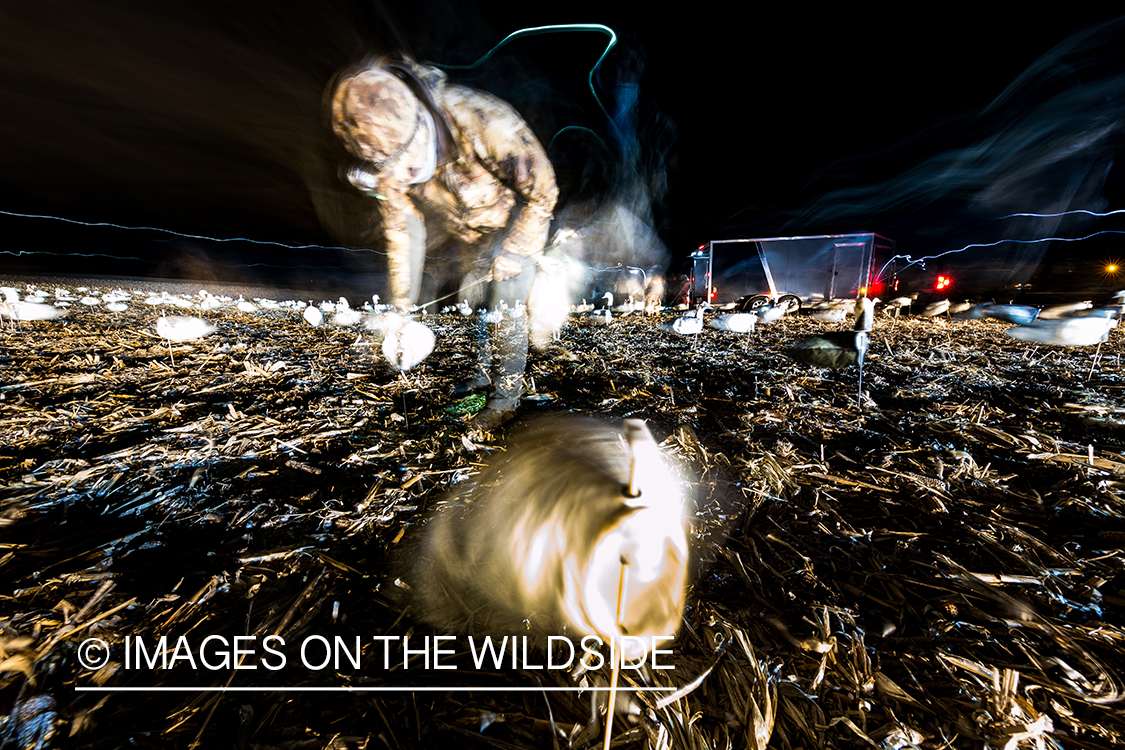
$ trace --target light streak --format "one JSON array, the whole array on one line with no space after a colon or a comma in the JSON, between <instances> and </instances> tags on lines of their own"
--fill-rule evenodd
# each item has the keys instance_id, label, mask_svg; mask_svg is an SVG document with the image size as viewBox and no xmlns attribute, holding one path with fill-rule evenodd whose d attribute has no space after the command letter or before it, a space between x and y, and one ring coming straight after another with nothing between
<instances>
[{"instance_id":1,"label":"light streak","mask_svg":"<svg viewBox=\"0 0 1125 750\"><path fill-rule=\"evenodd\" d=\"M71 257L77 256L90 258L97 257L101 257L110 258L116 260L127 260L143 262L151 262L139 257L129 256L123 256L105 253L80 253L28 250L0 250L0 255L20 256L31 255L49 255Z\"/></svg>"},{"instance_id":2,"label":"light streak","mask_svg":"<svg viewBox=\"0 0 1125 750\"><path fill-rule=\"evenodd\" d=\"M605 49L588 74L588 84L591 92L603 113L608 119L612 119L598 96L594 87L594 78L605 58L617 42L617 36L611 28L601 24L557 24L553 25L526 28L515 31L507 36L474 63L467 65L454 65L428 62L440 68L452 70L469 70L477 67L485 62L497 51L511 41L522 36L575 31L597 31L607 34L610 39Z\"/></svg>"},{"instance_id":3,"label":"light streak","mask_svg":"<svg viewBox=\"0 0 1125 750\"><path fill-rule=\"evenodd\" d=\"M565 132L570 131L583 131L590 134L608 150L609 146L605 142L600 136L588 127L575 125L568 125L557 131L548 144L547 148L550 150L559 136Z\"/></svg>"},{"instance_id":4,"label":"light streak","mask_svg":"<svg viewBox=\"0 0 1125 750\"><path fill-rule=\"evenodd\" d=\"M911 255L896 255L888 260L875 276L880 282L883 278L883 273L890 264L896 260L901 259L909 261L903 268L904 269L919 263L924 270L926 261L936 259L950 254L963 252L972 248L981 248L992 247L1007 242L1019 244L1029 244L1054 241L1067 242L1074 242L1086 240L1095 236L1108 233L1125 234L1125 230L1101 230L1085 236L1077 238L1051 237L1028 240L1008 239L1003 239L988 243L974 243L958 249L949 250L932 256L927 256L914 260Z\"/></svg>"},{"instance_id":5,"label":"light streak","mask_svg":"<svg viewBox=\"0 0 1125 750\"><path fill-rule=\"evenodd\" d=\"M105 222L85 222L58 216L19 213L0 210L0 214L19 218L46 219L77 225L91 227L107 227L135 231L153 231L190 239L204 240L217 243L232 242L244 242L253 244L268 245L297 250L311 249L340 250L351 252L368 252L385 255L385 253L367 248L352 248L340 246L327 246L314 244L294 245L273 241L259 240L251 238L220 238L182 233L158 227L137 227ZM47 251L0 251L9 254L19 255L28 254L58 254L97 257L101 256L131 260L143 260L138 258L127 258L99 253L51 253Z\"/></svg>"},{"instance_id":6,"label":"light streak","mask_svg":"<svg viewBox=\"0 0 1125 750\"><path fill-rule=\"evenodd\" d=\"M1097 212L1085 209L1077 209L1056 213L1031 213L1029 212L1015 213L1000 217L998 219L1005 219L1015 217L1026 217L1049 218L1081 213L1096 217L1105 217L1117 214L1125 213L1125 209L1119 209L1107 212Z\"/></svg>"}]
</instances>

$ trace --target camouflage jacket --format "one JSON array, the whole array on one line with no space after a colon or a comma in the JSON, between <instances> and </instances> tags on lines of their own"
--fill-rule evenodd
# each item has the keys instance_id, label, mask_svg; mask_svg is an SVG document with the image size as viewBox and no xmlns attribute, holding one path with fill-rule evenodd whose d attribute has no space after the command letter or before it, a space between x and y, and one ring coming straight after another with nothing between
<instances>
[{"instance_id":1,"label":"camouflage jacket","mask_svg":"<svg viewBox=\"0 0 1125 750\"><path fill-rule=\"evenodd\" d=\"M422 222L421 207L430 216L438 215L446 233L471 244L492 233L507 229L499 250L524 257L541 251L546 244L548 227L558 194L554 172L545 151L525 122L512 107L492 94L445 82L441 73L426 68L432 96L453 138L446 157L429 181L414 185L379 184L392 280L392 294L400 305L409 295L396 279L409 278L398 272L410 254L410 218Z\"/></svg>"}]
</instances>

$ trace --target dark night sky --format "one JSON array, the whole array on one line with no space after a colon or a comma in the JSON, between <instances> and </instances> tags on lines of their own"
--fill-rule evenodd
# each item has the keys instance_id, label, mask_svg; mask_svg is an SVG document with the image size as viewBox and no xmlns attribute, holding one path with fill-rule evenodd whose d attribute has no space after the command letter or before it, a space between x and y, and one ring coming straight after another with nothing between
<instances>
[{"instance_id":1,"label":"dark night sky","mask_svg":"<svg viewBox=\"0 0 1125 750\"><path fill-rule=\"evenodd\" d=\"M420 59L449 64L472 62L517 28L560 23L601 23L616 29L621 41L603 65L599 94L611 109L614 75L627 47L644 49L639 129L645 184L655 196L653 222L677 256L711 238L873 230L888 235L915 257L1006 237L1080 236L1104 229L1125 229L1125 219L995 219L1017 211L1124 208L1122 179L1114 168L1125 110L1125 21L1077 7L1018 18L996 9L967 12L816 12L808 8L732 11L703 3L657 12L652 4L567 3L508 8L494 3L432 2L140 2L65 3L48 0L0 8L0 211L154 228L219 238L241 237L286 243L361 244L371 221L368 208L339 178L340 151L323 119L323 91L334 72L370 52L400 48ZM451 79L492 90L517 106L552 150L567 204L606 196L612 183L606 120L585 83L607 37L588 32L527 37L510 44L475 71L450 71ZM70 268L74 258L13 252L100 253L145 258L149 263L126 268L100 260L107 272L183 273L191 261L209 264L214 274L246 274L250 263L304 264L308 273L380 262L378 256L190 240L147 230L131 231L1 215L0 269ZM1110 258L1122 237L1111 233L1085 242L1003 246L954 258L1013 269L1043 257ZM589 127L602 141L574 128Z\"/></svg>"}]
</instances>

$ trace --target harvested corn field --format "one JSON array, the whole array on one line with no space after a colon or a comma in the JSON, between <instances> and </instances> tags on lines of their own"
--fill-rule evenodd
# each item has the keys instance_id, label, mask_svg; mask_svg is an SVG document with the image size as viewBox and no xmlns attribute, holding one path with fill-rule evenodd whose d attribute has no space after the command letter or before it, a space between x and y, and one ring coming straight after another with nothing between
<instances>
[{"instance_id":1,"label":"harvested corn field","mask_svg":"<svg viewBox=\"0 0 1125 750\"><path fill-rule=\"evenodd\" d=\"M20 323L0 336L0 731L16 747L574 747L601 746L611 673L607 665L550 669L535 650L482 668L454 641L448 671L426 668L423 638L439 635L413 620L403 564L428 513L503 447L514 425L491 433L471 432L466 421L484 399L451 395L475 357L475 322L459 315L425 316L438 341L431 357L404 375L388 366L373 335L360 328L309 326L298 310L258 303L252 312L225 306L203 314L217 329L203 338L172 344L155 333L160 308L135 302L119 313L76 303L59 319ZM664 450L682 461L695 489L692 567L684 622L655 669L623 670L618 694L611 746L640 748L1021 747L1104 748L1121 744L1125 633L1125 376L1120 331L1099 348L1038 346L1010 339L999 321L877 316L858 400L856 368L831 370L800 365L781 353L790 341L834 326L793 315L746 335L713 330L682 337L658 329L665 317L626 316L600 327L575 316L543 353L532 354L519 422L562 411L646 419ZM358 664L297 652L311 637L316 644L359 642Z\"/></svg>"}]
</instances>

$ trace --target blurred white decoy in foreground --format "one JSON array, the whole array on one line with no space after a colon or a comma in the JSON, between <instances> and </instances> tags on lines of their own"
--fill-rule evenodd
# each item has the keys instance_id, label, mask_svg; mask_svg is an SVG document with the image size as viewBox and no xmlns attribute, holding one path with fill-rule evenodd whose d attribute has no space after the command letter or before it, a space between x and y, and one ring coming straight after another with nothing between
<instances>
[{"instance_id":1,"label":"blurred white decoy in foreground","mask_svg":"<svg viewBox=\"0 0 1125 750\"><path fill-rule=\"evenodd\" d=\"M421 619L447 632L565 634L575 637L596 636L632 661L645 655L658 638L676 633L682 618L688 560L687 524L692 512L690 487L640 419L616 424L575 416L545 420L513 438L507 450L492 460L474 482L443 502L437 515L427 523L409 582L415 594L412 605Z\"/></svg>"},{"instance_id":2,"label":"blurred white decoy in foreground","mask_svg":"<svg viewBox=\"0 0 1125 750\"><path fill-rule=\"evenodd\" d=\"M389 363L401 372L408 371L426 359L435 347L435 336L432 330L423 324L394 313L389 313L383 316L384 337L382 351Z\"/></svg>"}]
</instances>

